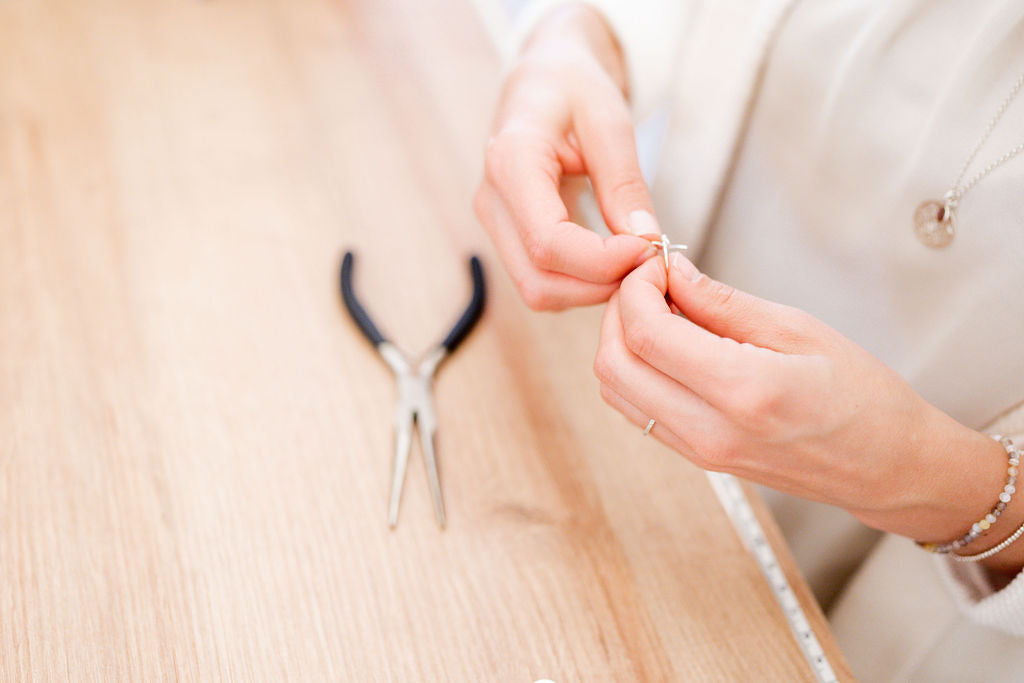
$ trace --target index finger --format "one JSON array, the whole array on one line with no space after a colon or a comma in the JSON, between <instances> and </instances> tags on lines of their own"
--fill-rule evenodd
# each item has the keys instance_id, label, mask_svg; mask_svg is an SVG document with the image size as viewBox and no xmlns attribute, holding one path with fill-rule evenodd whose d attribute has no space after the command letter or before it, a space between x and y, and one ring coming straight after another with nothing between
<instances>
[{"instance_id":1,"label":"index finger","mask_svg":"<svg viewBox=\"0 0 1024 683\"><path fill-rule=\"evenodd\" d=\"M689 388L717 408L726 410L734 393L747 379L760 373L766 360L762 355L775 353L717 335L672 312L665 298L667 287L666 271L662 259L652 258L627 276L620 287L619 302L624 335L629 349L649 364Z\"/></svg>"},{"instance_id":2,"label":"index finger","mask_svg":"<svg viewBox=\"0 0 1024 683\"><path fill-rule=\"evenodd\" d=\"M488 158L501 159L489 167L488 173L492 183L508 209L531 262L538 268L561 273L594 283L606 284L618 281L629 272L650 246L650 241L631 235L615 235L604 237L570 220L568 210L558 191L563 171L555 149L533 136L505 133L495 140Z\"/></svg>"}]
</instances>

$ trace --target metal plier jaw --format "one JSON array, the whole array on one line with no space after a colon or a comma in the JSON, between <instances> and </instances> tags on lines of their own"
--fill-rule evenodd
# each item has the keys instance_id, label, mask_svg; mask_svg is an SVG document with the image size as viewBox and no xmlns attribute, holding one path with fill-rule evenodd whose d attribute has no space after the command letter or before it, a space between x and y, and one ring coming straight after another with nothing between
<instances>
[{"instance_id":1,"label":"metal plier jaw","mask_svg":"<svg viewBox=\"0 0 1024 683\"><path fill-rule=\"evenodd\" d=\"M347 310L361 331L373 345L395 375L398 387L398 399L395 410L394 423L395 434L393 475L388 510L388 522L391 529L396 526L401 495L407 468L414 424L418 427L435 514L440 527L445 528L446 519L434 443L437 427L432 395L433 378L441 362L451 354L472 329L482 314L486 293L482 267L478 257L471 256L469 263L473 286L473 293L469 304L443 341L427 352L415 367L400 350L383 336L356 297L352 284L354 257L353 252L346 252L341 266L341 292Z\"/></svg>"},{"instance_id":2,"label":"metal plier jaw","mask_svg":"<svg viewBox=\"0 0 1024 683\"><path fill-rule=\"evenodd\" d=\"M397 347L389 342L383 342L376 348L396 377L398 397L394 415L395 445L393 476L388 511L388 522L391 529L397 525L399 506L411 448L412 434L414 423L418 428L430 490L438 524L442 529L447 525L435 451L436 420L432 397L433 377L438 366L449 353L444 346L435 347L423 358L415 369Z\"/></svg>"}]
</instances>

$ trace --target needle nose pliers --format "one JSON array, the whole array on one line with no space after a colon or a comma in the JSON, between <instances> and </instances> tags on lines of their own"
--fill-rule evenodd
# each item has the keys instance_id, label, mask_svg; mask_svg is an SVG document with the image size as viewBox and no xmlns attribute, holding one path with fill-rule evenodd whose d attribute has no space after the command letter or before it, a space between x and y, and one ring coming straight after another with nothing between
<instances>
[{"instance_id":1,"label":"needle nose pliers","mask_svg":"<svg viewBox=\"0 0 1024 683\"><path fill-rule=\"evenodd\" d=\"M394 469L388 511L388 521L391 528L396 527L400 500L407 467L414 422L418 426L428 479L438 524L443 529L446 523L445 512L434 445L434 440L437 428L432 396L432 379L440 363L450 355L469 333L481 316L485 300L485 284L482 266L478 257L473 256L468 260L473 289L471 301L445 338L437 345L426 352L415 367L403 353L381 333L357 298L352 285L354 256L349 250L343 257L340 276L341 293L346 308L356 324L394 373L398 387L398 399L395 411Z\"/></svg>"}]
</instances>

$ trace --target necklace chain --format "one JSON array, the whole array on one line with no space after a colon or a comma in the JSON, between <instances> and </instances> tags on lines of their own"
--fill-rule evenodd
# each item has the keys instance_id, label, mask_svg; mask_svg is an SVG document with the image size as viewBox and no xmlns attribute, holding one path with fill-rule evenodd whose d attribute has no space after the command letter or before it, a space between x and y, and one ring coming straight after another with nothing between
<instances>
[{"instance_id":1,"label":"necklace chain","mask_svg":"<svg viewBox=\"0 0 1024 683\"><path fill-rule=\"evenodd\" d=\"M956 216L960 200L974 187L992 172L1024 151L1024 140L991 162L965 182L964 180L970 167L1008 109L1024 87L1024 71L1016 80L1009 92L1004 98L962 166L955 182L940 201L930 200L921 203L914 212L914 227L917 238L927 246L934 248L943 248L949 245L956 231Z\"/></svg>"},{"instance_id":2,"label":"necklace chain","mask_svg":"<svg viewBox=\"0 0 1024 683\"><path fill-rule=\"evenodd\" d=\"M992 162L969 180L965 185L961 185L969 167L996 127L998 123L1009 107L1024 86L1024 72L1022 72L990 121L983 134L965 161L956 180L949 194L956 200L960 199L981 180L994 170L1014 157L1024 151L1024 142L1020 143Z\"/></svg>"}]
</instances>

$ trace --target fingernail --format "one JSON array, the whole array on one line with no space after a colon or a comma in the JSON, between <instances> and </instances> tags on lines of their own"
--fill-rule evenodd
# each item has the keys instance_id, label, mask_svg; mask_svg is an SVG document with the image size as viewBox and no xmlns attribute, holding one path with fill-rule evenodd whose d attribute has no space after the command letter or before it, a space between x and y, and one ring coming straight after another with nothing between
<instances>
[{"instance_id":1,"label":"fingernail","mask_svg":"<svg viewBox=\"0 0 1024 683\"><path fill-rule=\"evenodd\" d=\"M672 253L670 259L670 266L690 281L696 280L700 275L699 271L689 259L679 253Z\"/></svg>"},{"instance_id":2,"label":"fingernail","mask_svg":"<svg viewBox=\"0 0 1024 683\"><path fill-rule=\"evenodd\" d=\"M638 236L651 235L660 235L661 232L656 220L652 214L645 210L635 210L628 215L627 226L631 233Z\"/></svg>"},{"instance_id":3,"label":"fingernail","mask_svg":"<svg viewBox=\"0 0 1024 683\"><path fill-rule=\"evenodd\" d=\"M640 255L634 263L633 268L637 268L644 263L659 251L652 245L646 248Z\"/></svg>"}]
</instances>

